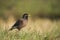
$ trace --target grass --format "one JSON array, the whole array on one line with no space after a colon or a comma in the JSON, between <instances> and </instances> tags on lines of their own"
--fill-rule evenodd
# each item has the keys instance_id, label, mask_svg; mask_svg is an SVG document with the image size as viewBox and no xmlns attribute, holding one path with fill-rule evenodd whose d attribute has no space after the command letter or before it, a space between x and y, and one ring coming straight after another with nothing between
<instances>
[{"instance_id":1,"label":"grass","mask_svg":"<svg viewBox=\"0 0 60 40\"><path fill-rule=\"evenodd\" d=\"M60 21L55 21L53 22L47 19L34 19L36 20L29 19L28 25L24 28L21 29L21 31L14 30L10 31L8 31L9 27L10 27L12 26L7 27L9 26L7 26L5 30L3 25L3 28L0 24L1 27L0 28L0 40L60 40L60 26L59 28L60 24L59 26L60 23L57 23ZM5 22L8 23L4 25L8 25L8 24L11 25L11 21L13 24L13 17L12 19L9 23L9 21ZM9 20L10 20L10 19L9 18ZM2 23L2 22L1 21L1 23ZM3 29L4 29L4 30L3 31Z\"/></svg>"},{"instance_id":2,"label":"grass","mask_svg":"<svg viewBox=\"0 0 60 40\"><path fill-rule=\"evenodd\" d=\"M59 31L58 33L57 31L58 35L54 32L48 33L41 35L38 33L34 31L35 32L31 32L27 33L23 31L19 32L13 32L9 33L5 31L0 31L0 40L58 40L57 37L58 36L60 36ZM47 36L44 36L45 35ZM59 40L60 40L60 39L59 38Z\"/></svg>"}]
</instances>

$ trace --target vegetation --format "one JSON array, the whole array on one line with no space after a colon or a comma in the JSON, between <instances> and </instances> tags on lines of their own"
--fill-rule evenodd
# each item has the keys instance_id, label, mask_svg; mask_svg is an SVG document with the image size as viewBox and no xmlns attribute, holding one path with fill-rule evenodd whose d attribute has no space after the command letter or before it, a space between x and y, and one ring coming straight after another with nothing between
<instances>
[{"instance_id":1,"label":"vegetation","mask_svg":"<svg viewBox=\"0 0 60 40\"><path fill-rule=\"evenodd\" d=\"M25 31L16 32L12 31L14 32L9 32L1 30L0 31L0 40L60 40L60 31L58 30L59 31L55 30L52 30L52 32L48 33L45 34L44 32L41 36L40 33L38 33L34 31L35 32L30 32L26 33Z\"/></svg>"},{"instance_id":2,"label":"vegetation","mask_svg":"<svg viewBox=\"0 0 60 40\"><path fill-rule=\"evenodd\" d=\"M58 0L23 0L25 1L21 0L0 0L0 8L1 12L0 10L0 15L5 15L7 11L8 14L18 15L19 17L21 14L26 12L32 15L41 14L39 13L50 14L60 14L60 1Z\"/></svg>"}]
</instances>

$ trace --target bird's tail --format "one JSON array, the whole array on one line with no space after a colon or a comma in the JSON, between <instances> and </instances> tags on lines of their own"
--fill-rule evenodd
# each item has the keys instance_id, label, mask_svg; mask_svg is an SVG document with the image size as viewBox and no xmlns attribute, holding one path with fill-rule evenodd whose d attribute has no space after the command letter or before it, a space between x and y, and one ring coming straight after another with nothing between
<instances>
[{"instance_id":1,"label":"bird's tail","mask_svg":"<svg viewBox=\"0 0 60 40\"><path fill-rule=\"evenodd\" d=\"M10 31L14 29L14 28L13 27L8 30Z\"/></svg>"},{"instance_id":2,"label":"bird's tail","mask_svg":"<svg viewBox=\"0 0 60 40\"><path fill-rule=\"evenodd\" d=\"M14 29L16 28L14 27L13 27L8 30L10 31Z\"/></svg>"}]
</instances>

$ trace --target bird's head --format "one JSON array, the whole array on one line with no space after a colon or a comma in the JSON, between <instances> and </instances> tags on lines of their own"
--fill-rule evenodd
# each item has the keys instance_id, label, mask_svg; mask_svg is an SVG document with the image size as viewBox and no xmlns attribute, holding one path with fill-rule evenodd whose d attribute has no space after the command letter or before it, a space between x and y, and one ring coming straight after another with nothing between
<instances>
[{"instance_id":1,"label":"bird's head","mask_svg":"<svg viewBox=\"0 0 60 40\"><path fill-rule=\"evenodd\" d=\"M22 18L25 19L29 20L28 19L28 14L26 13L24 13Z\"/></svg>"}]
</instances>

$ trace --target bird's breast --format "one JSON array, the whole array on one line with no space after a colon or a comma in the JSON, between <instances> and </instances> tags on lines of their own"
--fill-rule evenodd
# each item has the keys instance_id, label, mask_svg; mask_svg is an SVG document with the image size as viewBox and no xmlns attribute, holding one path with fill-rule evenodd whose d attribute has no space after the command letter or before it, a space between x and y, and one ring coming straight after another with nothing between
<instances>
[{"instance_id":1,"label":"bird's breast","mask_svg":"<svg viewBox=\"0 0 60 40\"><path fill-rule=\"evenodd\" d=\"M26 26L28 21L26 20L23 21L23 26Z\"/></svg>"}]
</instances>

